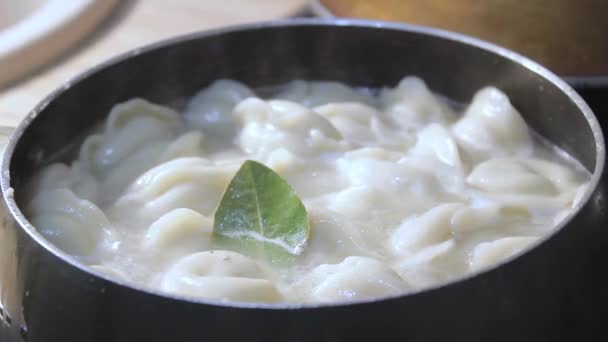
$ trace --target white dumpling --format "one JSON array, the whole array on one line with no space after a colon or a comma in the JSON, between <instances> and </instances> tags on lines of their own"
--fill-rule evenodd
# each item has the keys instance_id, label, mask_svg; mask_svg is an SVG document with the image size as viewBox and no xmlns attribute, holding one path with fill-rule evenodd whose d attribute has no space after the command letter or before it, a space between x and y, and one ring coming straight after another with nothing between
<instances>
[{"instance_id":1,"label":"white dumpling","mask_svg":"<svg viewBox=\"0 0 608 342\"><path fill-rule=\"evenodd\" d=\"M60 163L54 163L45 167L38 172L30 184L32 188L39 192L41 191L60 188L69 188L73 182L73 178L70 174L70 169L67 165Z\"/></svg>"},{"instance_id":2,"label":"white dumpling","mask_svg":"<svg viewBox=\"0 0 608 342\"><path fill-rule=\"evenodd\" d=\"M439 124L430 124L420 131L417 135L417 142L399 162L406 165L409 165L423 169L430 173L435 174L436 178L439 179L443 186L455 192L463 187L465 166L461 159L458 147L451 135L449 131Z\"/></svg>"},{"instance_id":3,"label":"white dumpling","mask_svg":"<svg viewBox=\"0 0 608 342\"><path fill-rule=\"evenodd\" d=\"M281 100L264 101L256 98L250 98L238 104L234 110L234 115L240 123L242 129L238 137L238 144L242 150L264 160L276 149L283 148L296 155L304 156L344 149L341 143L341 135L329 121L306 107L293 102Z\"/></svg>"},{"instance_id":4,"label":"white dumpling","mask_svg":"<svg viewBox=\"0 0 608 342\"><path fill-rule=\"evenodd\" d=\"M98 178L109 198L119 194L134 178L155 164L163 153L180 124L179 114L169 108L151 103L142 99L135 99L113 106L103 132L89 136L81 146L79 159L85 169Z\"/></svg>"},{"instance_id":5,"label":"white dumpling","mask_svg":"<svg viewBox=\"0 0 608 342\"><path fill-rule=\"evenodd\" d=\"M377 120L377 114L374 108L358 103L330 103L313 108L314 111L331 122L346 140L355 141L371 141L375 140L371 128L371 120Z\"/></svg>"},{"instance_id":6,"label":"white dumpling","mask_svg":"<svg viewBox=\"0 0 608 342\"><path fill-rule=\"evenodd\" d=\"M173 267L173 271L190 275L203 276L226 276L246 278L258 278L263 277L264 272L256 262L250 258L236 252L221 250L211 250L190 255L182 259Z\"/></svg>"},{"instance_id":7,"label":"white dumpling","mask_svg":"<svg viewBox=\"0 0 608 342\"><path fill-rule=\"evenodd\" d=\"M492 202L472 206L460 203L447 203L441 204L421 214L408 217L392 235L390 240L393 251L398 255L409 255L421 249L454 237L458 238L482 230L494 229L500 224L515 222L523 218L530 220L527 210L520 210Z\"/></svg>"},{"instance_id":8,"label":"white dumpling","mask_svg":"<svg viewBox=\"0 0 608 342\"><path fill-rule=\"evenodd\" d=\"M415 253L399 259L393 267L396 272L411 285L416 288L419 288L447 280L450 274L436 266L437 261L451 256L451 252L453 251L456 244L453 238L424 248Z\"/></svg>"},{"instance_id":9,"label":"white dumpling","mask_svg":"<svg viewBox=\"0 0 608 342\"><path fill-rule=\"evenodd\" d=\"M228 251L216 250L196 253L183 258L173 265L163 277L161 288L166 291L189 296L209 299L254 302L277 302L280 298L280 294L271 282L265 279L263 271L256 262L240 254Z\"/></svg>"},{"instance_id":10,"label":"white dumpling","mask_svg":"<svg viewBox=\"0 0 608 342\"><path fill-rule=\"evenodd\" d=\"M206 249L210 242L213 225L213 220L192 210L184 208L177 208L165 214L151 224L146 232L143 243L143 247L149 249L165 250L169 248L177 248L184 249L188 246L192 246L201 250Z\"/></svg>"},{"instance_id":11,"label":"white dumpling","mask_svg":"<svg viewBox=\"0 0 608 342\"><path fill-rule=\"evenodd\" d=\"M103 189L104 193L102 205L108 205L121 195L124 191L137 177L156 164L160 156L162 156L168 141L151 142L139 149L127 158L117 164L110 170L103 175L98 177L100 185Z\"/></svg>"},{"instance_id":12,"label":"white dumpling","mask_svg":"<svg viewBox=\"0 0 608 342\"><path fill-rule=\"evenodd\" d=\"M179 114L174 110L168 107L152 103L144 99L139 98L135 98L118 104L112 107L112 108L105 124L105 132L116 133L123 130L128 125L142 118L158 120L159 121L173 127L179 125Z\"/></svg>"},{"instance_id":13,"label":"white dumpling","mask_svg":"<svg viewBox=\"0 0 608 342\"><path fill-rule=\"evenodd\" d=\"M560 192L559 188L549 179L543 175L538 173L526 163L526 158L495 158L486 161L476 166L466 180L471 187L471 192L475 198L483 198L487 201L492 201L503 207L511 210L526 211L532 216L542 220L551 219L556 212L571 207L577 194L577 187L568 188L560 185L565 191ZM479 193L474 193L476 188Z\"/></svg>"},{"instance_id":14,"label":"white dumpling","mask_svg":"<svg viewBox=\"0 0 608 342\"><path fill-rule=\"evenodd\" d=\"M416 145L408 151L412 156L420 158L431 158L441 163L454 168L459 169L463 166L462 165L458 147L448 131L442 126L438 124L430 124L418 133Z\"/></svg>"},{"instance_id":15,"label":"white dumpling","mask_svg":"<svg viewBox=\"0 0 608 342\"><path fill-rule=\"evenodd\" d=\"M439 100L428 88L424 81L416 77L404 77L395 88L391 89L387 88L382 90L380 94L380 99L383 109L396 124L403 129L414 129L419 128L431 122L449 122L453 120L455 116L446 104Z\"/></svg>"},{"instance_id":16,"label":"white dumpling","mask_svg":"<svg viewBox=\"0 0 608 342\"><path fill-rule=\"evenodd\" d=\"M110 224L105 215L99 208L89 201L79 198L69 189L61 188L41 192L34 197L27 206L25 212L33 226L45 237L59 248L73 255L83 256L91 254L100 241L105 230Z\"/></svg>"},{"instance_id":17,"label":"white dumpling","mask_svg":"<svg viewBox=\"0 0 608 342\"><path fill-rule=\"evenodd\" d=\"M344 154L344 158L351 159L371 159L376 160L396 162L403 157L403 153L401 152L383 148L381 147L361 147L363 148L354 149L349 151Z\"/></svg>"},{"instance_id":18,"label":"white dumpling","mask_svg":"<svg viewBox=\"0 0 608 342\"><path fill-rule=\"evenodd\" d=\"M402 218L412 213L419 212L432 206L434 203L428 196L390 191L384 191L376 187L372 187L365 185L357 185L348 187L338 192L326 195L325 202L327 208L346 217L361 220L372 219L377 216L385 221L389 221L392 216Z\"/></svg>"},{"instance_id":19,"label":"white dumpling","mask_svg":"<svg viewBox=\"0 0 608 342\"><path fill-rule=\"evenodd\" d=\"M297 169L301 169L304 163L296 156L286 148L280 147L271 152L269 154L264 162L264 164L278 173L285 173Z\"/></svg>"},{"instance_id":20,"label":"white dumpling","mask_svg":"<svg viewBox=\"0 0 608 342\"><path fill-rule=\"evenodd\" d=\"M66 188L71 190L78 197L94 202L98 199L98 181L84 169L79 162L74 162L71 167L61 163L53 163L39 171L28 185L27 193L34 193L53 189Z\"/></svg>"},{"instance_id":21,"label":"white dumpling","mask_svg":"<svg viewBox=\"0 0 608 342\"><path fill-rule=\"evenodd\" d=\"M169 108L157 105L141 99L135 99L114 106L111 111L107 120L103 140L95 143L95 136L88 138L89 142L84 144L81 153L91 153L91 162L94 169L105 170L131 154L140 147L152 141L170 139L175 129L179 124L179 114Z\"/></svg>"},{"instance_id":22,"label":"white dumpling","mask_svg":"<svg viewBox=\"0 0 608 342\"><path fill-rule=\"evenodd\" d=\"M524 158L521 162L538 174L543 176L552 182L556 189L560 191L570 191L578 186L581 182L574 171L569 168L554 162L536 158Z\"/></svg>"},{"instance_id":23,"label":"white dumpling","mask_svg":"<svg viewBox=\"0 0 608 342\"><path fill-rule=\"evenodd\" d=\"M482 193L484 197L498 204L503 208L518 214L515 216L525 217L527 214L528 220L541 221L549 220L559 211L571 208L575 192L566 192L552 196L535 194L515 193L506 193L486 192ZM546 228L550 228L549 224Z\"/></svg>"},{"instance_id":24,"label":"white dumpling","mask_svg":"<svg viewBox=\"0 0 608 342\"><path fill-rule=\"evenodd\" d=\"M347 102L337 102L315 107L313 110L329 120L338 130L347 141L368 146L385 146L403 150L410 146L413 140L412 136L403 131L392 129L382 120L382 114L374 108L361 103Z\"/></svg>"},{"instance_id":25,"label":"white dumpling","mask_svg":"<svg viewBox=\"0 0 608 342\"><path fill-rule=\"evenodd\" d=\"M378 148L373 149L364 149L365 153L358 151L348 152L336 161L339 173L354 186L362 185L382 189L389 191L406 191L410 193L425 194L436 194L440 192L441 186L436 178L431 174L413 165L406 165L395 162L403 155Z\"/></svg>"},{"instance_id":26,"label":"white dumpling","mask_svg":"<svg viewBox=\"0 0 608 342\"><path fill-rule=\"evenodd\" d=\"M498 263L509 257L518 253L534 243L539 238L535 237L505 237L493 241L480 243L473 250L470 261L470 268L475 271Z\"/></svg>"},{"instance_id":27,"label":"white dumpling","mask_svg":"<svg viewBox=\"0 0 608 342\"><path fill-rule=\"evenodd\" d=\"M304 253L306 260L312 264L331 263L339 263L346 257L353 255L373 256L377 254L370 246L369 242L374 242L365 239L363 229L365 226L349 221L342 215L326 209L324 205L319 205L308 202L306 206L309 215L310 227L310 235L307 248Z\"/></svg>"},{"instance_id":28,"label":"white dumpling","mask_svg":"<svg viewBox=\"0 0 608 342\"><path fill-rule=\"evenodd\" d=\"M306 201L305 205L311 219L311 247L318 251L329 251L323 254L324 259L319 262L329 263L327 254L334 254L343 257L354 255L380 257L384 248L382 239L377 238L386 234L386 228L398 225L402 218L413 213L425 210L433 205L434 201L424 196L396 192L384 191L376 188L364 186L352 186L340 191L319 197L312 201ZM334 263L338 260L331 259Z\"/></svg>"},{"instance_id":29,"label":"white dumpling","mask_svg":"<svg viewBox=\"0 0 608 342\"><path fill-rule=\"evenodd\" d=\"M461 203L448 203L439 205L427 211L420 215L415 215L407 218L401 224L390 236L390 246L392 251L397 255L410 255L417 251L435 244L447 241L452 238L451 231L451 223L452 217L455 211L463 207Z\"/></svg>"},{"instance_id":30,"label":"white dumpling","mask_svg":"<svg viewBox=\"0 0 608 342\"><path fill-rule=\"evenodd\" d=\"M469 185L488 192L503 193L529 194L548 195L554 195L558 192L551 181L528 166L520 160L516 158L495 158L483 162L475 167L466 180Z\"/></svg>"},{"instance_id":31,"label":"white dumpling","mask_svg":"<svg viewBox=\"0 0 608 342\"><path fill-rule=\"evenodd\" d=\"M314 269L294 286L307 295L306 300L313 302L341 302L376 298L400 294L410 287L392 269L382 262L368 257L352 256L345 258L340 264L323 264Z\"/></svg>"},{"instance_id":32,"label":"white dumpling","mask_svg":"<svg viewBox=\"0 0 608 342\"><path fill-rule=\"evenodd\" d=\"M201 156L203 151L202 147L203 135L200 131L190 131L180 136L169 144L165 149L159 161L162 162L183 157L188 157Z\"/></svg>"},{"instance_id":33,"label":"white dumpling","mask_svg":"<svg viewBox=\"0 0 608 342\"><path fill-rule=\"evenodd\" d=\"M240 102L247 98L256 96L252 90L243 84L233 80L221 79L214 82L209 86L198 93L192 98L185 111L184 116L185 120L190 124L201 129L207 134L215 139L224 137L232 137L234 133L234 122L231 114L234 107Z\"/></svg>"},{"instance_id":34,"label":"white dumpling","mask_svg":"<svg viewBox=\"0 0 608 342\"><path fill-rule=\"evenodd\" d=\"M187 208L209 216L215 209L226 187L238 168L239 164L216 165L205 159L193 157L175 159L152 168L139 177L126 191L124 195L117 200L110 210L113 217L124 217L135 220L135 224L149 224L166 213L179 208Z\"/></svg>"},{"instance_id":35,"label":"white dumpling","mask_svg":"<svg viewBox=\"0 0 608 342\"><path fill-rule=\"evenodd\" d=\"M259 279L235 277L227 277L205 276L185 281L173 282L168 280L163 283L163 289L169 292L194 297L224 301L248 302L271 303L280 301L281 295L269 280L263 279Z\"/></svg>"},{"instance_id":36,"label":"white dumpling","mask_svg":"<svg viewBox=\"0 0 608 342\"><path fill-rule=\"evenodd\" d=\"M460 146L467 151L478 161L492 156L521 155L527 155L531 153L532 147L532 140L526 123L518 112L511 104L507 96L497 88L491 87L486 87L477 92L461 119L453 125L452 130Z\"/></svg>"},{"instance_id":37,"label":"white dumpling","mask_svg":"<svg viewBox=\"0 0 608 342\"><path fill-rule=\"evenodd\" d=\"M488 204L476 207L464 206L455 210L450 220L451 232L456 235L470 233L484 228L491 227L499 221L506 214L500 205L493 203Z\"/></svg>"},{"instance_id":38,"label":"white dumpling","mask_svg":"<svg viewBox=\"0 0 608 342\"><path fill-rule=\"evenodd\" d=\"M357 91L341 83L332 81L312 81L294 80L285 85L280 93L276 94L273 98L292 101L308 107L313 107L323 105L334 102L358 102L373 106L376 104L376 100L368 94Z\"/></svg>"}]
</instances>

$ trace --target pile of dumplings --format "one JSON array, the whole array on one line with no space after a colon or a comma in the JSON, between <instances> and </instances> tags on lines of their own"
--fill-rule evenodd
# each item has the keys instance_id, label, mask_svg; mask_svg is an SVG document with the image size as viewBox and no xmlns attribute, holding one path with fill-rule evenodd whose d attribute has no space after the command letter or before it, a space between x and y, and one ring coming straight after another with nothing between
<instances>
[{"instance_id":1,"label":"pile of dumplings","mask_svg":"<svg viewBox=\"0 0 608 342\"><path fill-rule=\"evenodd\" d=\"M576 209L590 176L577 162L532 132L504 93L493 87L482 88L461 111L431 90L417 77L405 77L395 88L354 89L338 82L295 80L279 88L268 100L260 98L244 84L231 80L218 80L196 94L181 112L140 98L115 105L102 127L91 133L80 147L79 157L69 164L54 163L41 170L28 185L24 212L33 226L59 248L97 271L129 283L183 297L217 301L254 302L326 303L365 300L398 295L443 283L490 267L530 247ZM217 249L212 242L214 212L226 187L242 163L250 159L267 165L289 182L303 202L310 218L311 234L303 253L290 265L277 265L234 251Z\"/></svg>"}]
</instances>

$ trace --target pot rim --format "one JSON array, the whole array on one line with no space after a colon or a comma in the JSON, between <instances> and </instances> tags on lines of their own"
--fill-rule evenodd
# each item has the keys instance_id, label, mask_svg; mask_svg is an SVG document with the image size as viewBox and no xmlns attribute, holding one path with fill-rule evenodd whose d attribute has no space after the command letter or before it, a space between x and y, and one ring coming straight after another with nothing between
<instances>
[{"instance_id":1,"label":"pot rim","mask_svg":"<svg viewBox=\"0 0 608 342\"><path fill-rule=\"evenodd\" d=\"M82 72L65 82L39 102L20 122L11 136L5 150L0 167L0 182L3 198L12 216L23 230L40 246L68 264L88 274L105 280L116 285L164 298L192 303L242 309L262 309L285 310L319 309L351 306L382 302L429 293L458 285L481 275L492 272L504 265L512 262L550 239L564 228L580 211L589 201L596 189L603 172L605 161L605 147L603 134L598 121L590 108L574 89L558 76L539 64L517 53L492 43L458 33L424 26L408 24L359 19L339 19L297 18L236 25L190 33L166 39L121 53ZM228 302L183 296L145 287L139 284L113 278L91 268L57 247L41 235L27 219L17 205L10 181L10 165L17 143L35 118L53 101L73 86L96 73L102 72L109 67L141 54L193 40L230 33L250 30L302 26L347 27L402 31L453 41L481 49L520 65L550 82L573 101L587 121L594 136L596 151L595 167L588 186L577 207L549 232L523 250L489 267L462 275L447 282L426 287L402 294L348 302L326 303L284 303L272 304L268 303Z\"/></svg>"}]
</instances>

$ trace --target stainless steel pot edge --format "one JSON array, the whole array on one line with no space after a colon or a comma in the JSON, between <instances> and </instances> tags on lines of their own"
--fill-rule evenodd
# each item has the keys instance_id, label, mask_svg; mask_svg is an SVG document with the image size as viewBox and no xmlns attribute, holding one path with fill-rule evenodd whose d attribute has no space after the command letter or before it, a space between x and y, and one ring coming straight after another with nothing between
<instances>
[{"instance_id":1,"label":"stainless steel pot edge","mask_svg":"<svg viewBox=\"0 0 608 342\"><path fill-rule=\"evenodd\" d=\"M603 171L605 162L605 149L604 138L598 121L592 111L575 90L562 79L537 63L519 54L489 42L461 34L434 28L408 24L356 19L337 19L333 20L321 19L298 18L298 19L283 20L239 25L182 35L137 48L118 55L85 71L66 82L36 105L19 124L11 136L2 159L0 181L3 197L11 214L28 235L43 247L71 265L85 272L126 287L167 298L210 305L217 305L247 309L316 309L324 307L355 305L389 300L400 297L415 295L419 293L435 291L467 280L481 273L490 272L504 264L511 262L549 239L571 221L578 211L572 213L556 226L552 233L544 236L527 249L512 256L502 262L484 270L464 275L449 282L401 295L376 299L358 301L344 304L287 304L231 303L190 298L182 296L169 294L114 279L90 269L50 243L30 224L16 204L10 182L10 162L17 142L29 125L46 106L73 85L95 73L139 54L185 41L237 31L278 27L303 26L342 26L365 27L403 31L409 31L459 42L477 47L509 59L550 81L566 94L578 106L590 125L596 142L596 157L595 166L588 188L583 196L578 209L587 203L597 187Z\"/></svg>"}]
</instances>

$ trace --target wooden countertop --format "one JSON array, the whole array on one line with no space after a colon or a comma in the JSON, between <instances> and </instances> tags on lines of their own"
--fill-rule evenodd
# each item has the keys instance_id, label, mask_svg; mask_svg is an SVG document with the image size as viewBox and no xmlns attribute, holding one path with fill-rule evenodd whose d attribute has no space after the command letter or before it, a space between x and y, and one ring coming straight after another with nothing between
<instances>
[{"instance_id":1,"label":"wooden countertop","mask_svg":"<svg viewBox=\"0 0 608 342\"><path fill-rule=\"evenodd\" d=\"M66 80L86 69L115 55L130 49L173 36L189 32L248 22L285 18L294 15L304 8L307 0L178 0L174 1L154 0L123 0L95 32L70 51L26 79L0 90L0 125L15 125L47 94Z\"/></svg>"}]
</instances>

